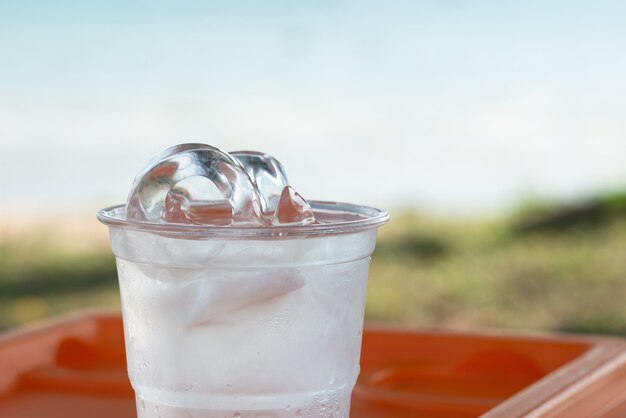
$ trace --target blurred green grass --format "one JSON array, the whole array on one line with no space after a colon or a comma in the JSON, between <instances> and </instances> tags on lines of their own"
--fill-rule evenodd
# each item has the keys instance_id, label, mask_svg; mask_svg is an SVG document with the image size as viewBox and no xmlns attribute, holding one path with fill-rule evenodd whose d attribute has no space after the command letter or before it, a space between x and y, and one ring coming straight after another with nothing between
<instances>
[{"instance_id":1,"label":"blurred green grass","mask_svg":"<svg viewBox=\"0 0 626 418\"><path fill-rule=\"evenodd\" d=\"M400 323L414 326L462 329L501 329L538 330L626 335L626 198L613 193L570 205L549 204L527 205L510 215L488 220L466 220L440 219L412 213L394 213L391 223L381 229L377 248L373 255L369 282L366 318L371 321ZM25 324L49 316L87 307L120 308L113 256L104 248L67 249L54 244L54 236L40 239L9 239L0 243L0 328L4 329Z\"/></svg>"},{"instance_id":2,"label":"blurred green grass","mask_svg":"<svg viewBox=\"0 0 626 418\"><path fill-rule=\"evenodd\" d=\"M54 235L47 232L41 234L4 237L0 243L0 330L22 325L48 317L83 308L106 308L119 309L119 299L114 258L107 249L101 246L66 244L56 241Z\"/></svg>"}]
</instances>

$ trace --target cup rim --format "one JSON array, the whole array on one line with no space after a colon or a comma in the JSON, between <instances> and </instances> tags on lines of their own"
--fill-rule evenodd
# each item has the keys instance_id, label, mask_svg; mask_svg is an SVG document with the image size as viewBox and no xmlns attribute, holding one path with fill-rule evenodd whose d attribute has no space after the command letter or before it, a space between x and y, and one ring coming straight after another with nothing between
<instances>
[{"instance_id":1,"label":"cup rim","mask_svg":"<svg viewBox=\"0 0 626 418\"><path fill-rule=\"evenodd\" d=\"M162 235L178 238L206 239L216 237L236 239L241 238L266 237L299 237L353 233L379 227L388 222L390 216L387 211L368 206L340 202L318 201L309 201L314 214L320 219L324 219L323 215L330 216L335 216L337 220L323 220L318 223L306 225L275 225L269 226L245 225L225 226L169 223L161 223L125 218L125 205L116 205L107 207L100 210L97 215L98 220L109 227L156 233Z\"/></svg>"}]
</instances>

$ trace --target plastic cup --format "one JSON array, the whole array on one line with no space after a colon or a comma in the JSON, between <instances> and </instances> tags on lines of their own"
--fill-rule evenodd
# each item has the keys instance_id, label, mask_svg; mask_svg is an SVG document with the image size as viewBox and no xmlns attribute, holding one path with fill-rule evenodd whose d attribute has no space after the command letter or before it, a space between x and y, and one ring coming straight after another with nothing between
<instances>
[{"instance_id":1,"label":"plastic cup","mask_svg":"<svg viewBox=\"0 0 626 418\"><path fill-rule=\"evenodd\" d=\"M218 418L349 417L350 394L358 375L368 268L378 228L388 220L387 212L365 206L315 201L310 204L319 223L310 225L260 226L220 226L154 223L126 219L123 205L99 211L99 219L109 227L112 249L116 257L121 296L129 377L136 394L138 417L143 418Z\"/></svg>"}]
</instances>

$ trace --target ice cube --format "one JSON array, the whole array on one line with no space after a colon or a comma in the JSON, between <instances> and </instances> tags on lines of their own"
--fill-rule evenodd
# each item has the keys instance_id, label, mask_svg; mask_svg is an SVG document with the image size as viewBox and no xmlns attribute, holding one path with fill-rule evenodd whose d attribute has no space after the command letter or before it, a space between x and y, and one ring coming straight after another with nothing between
<instances>
[{"instance_id":1,"label":"ice cube","mask_svg":"<svg viewBox=\"0 0 626 418\"><path fill-rule=\"evenodd\" d=\"M263 153L251 151L240 151L229 154L206 144L182 144L168 149L150 162L137 176L129 194L126 209L126 218L165 223L178 223L225 226L230 225L256 225L260 226L306 224L315 223L315 217L308 203L288 185L285 171L280 162L271 156Z\"/></svg>"},{"instance_id":2,"label":"ice cube","mask_svg":"<svg viewBox=\"0 0 626 418\"><path fill-rule=\"evenodd\" d=\"M280 198L273 221L274 225L295 224L307 225L315 222L315 216L308 202L297 193L294 189L287 185L282 191Z\"/></svg>"},{"instance_id":3,"label":"ice cube","mask_svg":"<svg viewBox=\"0 0 626 418\"><path fill-rule=\"evenodd\" d=\"M303 278L296 269L267 270L220 272L204 272L204 276L187 284L193 289L193 300L188 307L188 326L201 326L224 321L227 314L284 296L304 286L305 282Z\"/></svg>"},{"instance_id":4,"label":"ice cube","mask_svg":"<svg viewBox=\"0 0 626 418\"><path fill-rule=\"evenodd\" d=\"M232 223L243 224L261 225L266 223L262 211L263 206L262 199L255 183L253 183L240 162L227 153L209 145L199 144L184 144L170 148L150 162L147 167L138 174L129 194L126 209L127 218L160 222L194 222L207 223L199 213L207 214L201 205L190 204L188 196L183 193L173 193L168 200L168 195L179 182L191 177L204 177L214 184L217 189L232 208ZM197 213L181 213L193 211Z\"/></svg>"},{"instance_id":5,"label":"ice cube","mask_svg":"<svg viewBox=\"0 0 626 418\"><path fill-rule=\"evenodd\" d=\"M271 216L276 210L282 191L288 184L286 173L281 163L273 157L264 153L253 151L238 151L229 153L234 157L242 164L251 180L257 187L261 195L263 212Z\"/></svg>"}]
</instances>

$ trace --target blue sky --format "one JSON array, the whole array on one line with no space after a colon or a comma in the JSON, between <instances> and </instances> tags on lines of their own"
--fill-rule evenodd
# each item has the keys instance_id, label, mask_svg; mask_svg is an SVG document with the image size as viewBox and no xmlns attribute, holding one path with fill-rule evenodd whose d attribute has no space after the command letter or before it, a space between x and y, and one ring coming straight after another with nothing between
<instances>
[{"instance_id":1,"label":"blue sky","mask_svg":"<svg viewBox=\"0 0 626 418\"><path fill-rule=\"evenodd\" d=\"M249 148L270 152L282 160L295 187L306 197L353 201L388 207L407 206L442 212L480 213L499 210L528 195L567 198L626 185L626 7L623 2L497 2L493 1L385 2L73 2L0 2L0 197L9 204L37 207L88 206L122 201L136 171L154 154L178 142L202 141L230 150Z\"/></svg>"}]
</instances>

